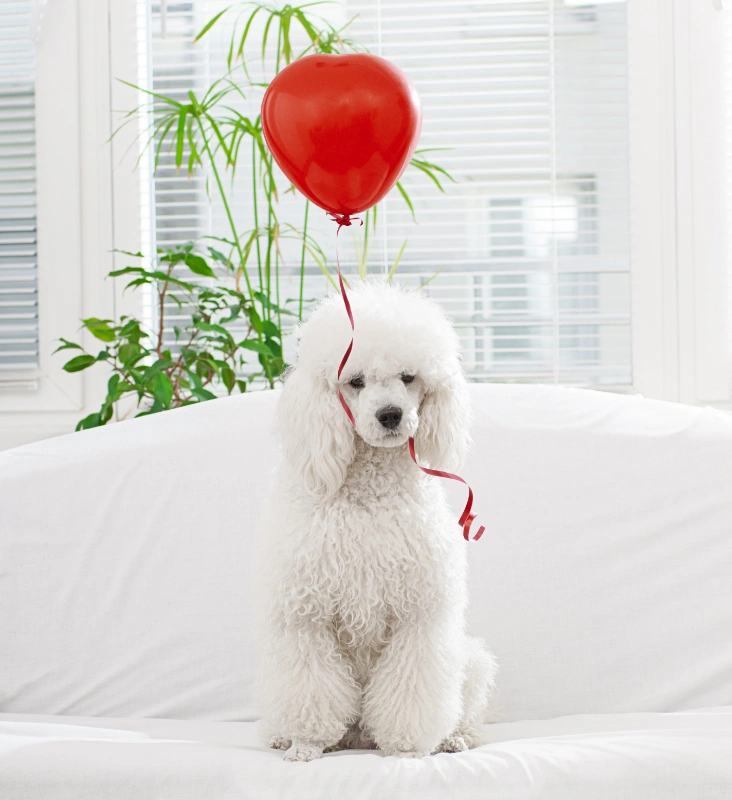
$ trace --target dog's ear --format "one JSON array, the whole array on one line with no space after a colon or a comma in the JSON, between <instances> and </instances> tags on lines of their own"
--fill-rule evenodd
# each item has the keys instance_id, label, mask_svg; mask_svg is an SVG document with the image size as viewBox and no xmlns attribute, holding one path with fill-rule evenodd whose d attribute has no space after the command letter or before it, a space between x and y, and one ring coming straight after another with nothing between
<instances>
[{"instance_id":1,"label":"dog's ear","mask_svg":"<svg viewBox=\"0 0 732 800\"><path fill-rule=\"evenodd\" d=\"M450 470L457 470L463 462L471 443L470 433L471 413L467 381L459 369L449 378L428 391L420 405L418 429L415 436L415 448L420 459L426 460L433 469Z\"/></svg>"},{"instance_id":2,"label":"dog's ear","mask_svg":"<svg viewBox=\"0 0 732 800\"><path fill-rule=\"evenodd\" d=\"M324 377L312 374L297 365L286 374L284 388L278 404L276 429L281 435L284 457L308 493L315 498L325 499L337 490L344 482L348 468L353 458L354 434L351 423L340 403L335 387L331 387Z\"/></svg>"}]
</instances>

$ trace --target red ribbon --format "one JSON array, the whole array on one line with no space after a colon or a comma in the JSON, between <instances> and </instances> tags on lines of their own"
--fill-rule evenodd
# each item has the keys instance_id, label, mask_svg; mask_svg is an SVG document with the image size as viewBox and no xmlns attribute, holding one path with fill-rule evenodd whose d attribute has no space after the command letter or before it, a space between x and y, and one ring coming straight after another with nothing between
<instances>
[{"instance_id":1,"label":"red ribbon","mask_svg":"<svg viewBox=\"0 0 732 800\"><path fill-rule=\"evenodd\" d=\"M415 452L414 438L409 436L409 451L412 459L419 469L426 474L437 477L459 481L468 487L468 500L458 522L463 527L463 535L466 541L470 541L470 529L476 514L472 512L472 507L474 498L472 489L464 479L455 474L423 467L418 463ZM338 246L336 241L336 256L339 286L351 326L352 332L356 331L352 312L341 273L338 251ZM337 237L342 227L351 227L354 218L359 220L362 227L363 223L362 219L345 214L327 212L328 216L338 224ZM339 380L352 351L354 340L352 335L350 343L340 363L337 375ZM356 427L355 419L338 385L337 391L341 403L353 427ZM471 541L478 541L485 531L485 527L481 526Z\"/></svg>"},{"instance_id":2,"label":"red ribbon","mask_svg":"<svg viewBox=\"0 0 732 800\"><path fill-rule=\"evenodd\" d=\"M467 502L458 523L463 527L463 534L466 541L470 541L470 531L471 525L477 514L471 512L473 501L473 492L471 488L464 479L455 474L439 470L435 470L423 467L416 460L414 438L410 436L409 441L409 449L410 455L416 465L426 474L447 479L455 480L460 482L467 486L469 493ZM471 541L478 541L485 531L485 527L481 526Z\"/></svg>"},{"instance_id":3,"label":"red ribbon","mask_svg":"<svg viewBox=\"0 0 732 800\"><path fill-rule=\"evenodd\" d=\"M336 254L338 277L341 294L346 308L352 331L355 331L354 319L343 281L339 262L338 245L336 241ZM362 227L364 221L359 218L351 218L349 214L342 215L330 212L326 213L338 224L337 237L342 227L349 227L353 224L351 219L359 219ZM346 401L341 392L339 384L337 390L339 399L353 427L356 427L355 419ZM337 377L339 379L352 351L354 340L352 335L350 343L342 359L338 370Z\"/></svg>"}]
</instances>

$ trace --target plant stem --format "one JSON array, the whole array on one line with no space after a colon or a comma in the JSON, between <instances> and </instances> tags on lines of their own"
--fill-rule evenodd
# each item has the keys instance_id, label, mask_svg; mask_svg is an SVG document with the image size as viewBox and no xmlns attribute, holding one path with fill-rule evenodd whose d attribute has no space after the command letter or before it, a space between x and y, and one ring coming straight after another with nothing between
<instances>
[{"instance_id":1,"label":"plant stem","mask_svg":"<svg viewBox=\"0 0 732 800\"><path fill-rule=\"evenodd\" d=\"M194 329L185 348L182 348L177 363L171 368L169 377L175 372L177 373L173 387L173 391L175 396L179 402L182 402L179 392L180 381L182 376L184 361L184 355L187 350L189 350L194 340L199 333Z\"/></svg>"},{"instance_id":2,"label":"plant stem","mask_svg":"<svg viewBox=\"0 0 732 800\"><path fill-rule=\"evenodd\" d=\"M277 322L280 333L282 330L281 309L279 271L279 247L277 247L275 254L275 280L277 303Z\"/></svg>"},{"instance_id":3,"label":"plant stem","mask_svg":"<svg viewBox=\"0 0 732 800\"><path fill-rule=\"evenodd\" d=\"M254 295L246 268L244 254L233 217L219 173L202 124L199 117L197 119L203 142L211 166L231 230L236 248L239 255L241 268L244 275L252 304L254 305L255 301Z\"/></svg>"},{"instance_id":4,"label":"plant stem","mask_svg":"<svg viewBox=\"0 0 732 800\"><path fill-rule=\"evenodd\" d=\"M211 167L227 217L238 253L240 258L240 267L244 275L252 305L255 306L255 300L253 292L246 267L243 251L234 220L219 173L204 130L200 117L197 117L198 124L205 150L208 156ZM274 388L274 383L266 356L263 358L265 373L271 388ZM257 334L259 342L263 342L261 331L258 331Z\"/></svg>"},{"instance_id":5,"label":"plant stem","mask_svg":"<svg viewBox=\"0 0 732 800\"><path fill-rule=\"evenodd\" d=\"M169 283L166 279L159 291L159 313L158 330L156 351L158 358L162 358L162 350L164 327L164 307L165 297ZM168 268L167 273L168 278L171 274L174 266L172 262Z\"/></svg>"},{"instance_id":6,"label":"plant stem","mask_svg":"<svg viewBox=\"0 0 732 800\"><path fill-rule=\"evenodd\" d=\"M309 208L309 200L306 199L305 206L305 210L303 234L303 241L301 257L300 281L299 294L299 321L302 321L304 284L306 243L308 222Z\"/></svg>"},{"instance_id":7,"label":"plant stem","mask_svg":"<svg viewBox=\"0 0 732 800\"><path fill-rule=\"evenodd\" d=\"M253 191L253 205L255 228L256 234L255 238L256 244L259 281L260 287L263 286L262 263L261 249L260 245L259 236L258 196L257 177L257 166L256 162L257 146L256 140L252 138L252 169ZM262 312L264 315L264 302L262 302Z\"/></svg>"},{"instance_id":8,"label":"plant stem","mask_svg":"<svg viewBox=\"0 0 732 800\"><path fill-rule=\"evenodd\" d=\"M281 49L281 41L284 35L283 24L282 16L280 14L280 19L279 23L277 39L276 58L275 71L275 75L279 74L280 69Z\"/></svg>"},{"instance_id":9,"label":"plant stem","mask_svg":"<svg viewBox=\"0 0 732 800\"><path fill-rule=\"evenodd\" d=\"M265 268L266 294L269 299L271 296L271 279L272 249L274 242L274 225L277 221L273 203L273 193L272 156L264 160L267 167L267 180L265 193L267 198L267 248L265 260ZM267 308L269 313L267 318L271 320L271 308Z\"/></svg>"}]
</instances>

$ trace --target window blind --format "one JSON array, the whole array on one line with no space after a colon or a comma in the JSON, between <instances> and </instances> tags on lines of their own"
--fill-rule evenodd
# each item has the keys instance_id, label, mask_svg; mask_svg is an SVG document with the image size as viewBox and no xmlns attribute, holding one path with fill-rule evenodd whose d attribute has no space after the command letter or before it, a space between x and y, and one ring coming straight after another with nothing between
<instances>
[{"instance_id":1,"label":"window blind","mask_svg":"<svg viewBox=\"0 0 732 800\"><path fill-rule=\"evenodd\" d=\"M369 272L387 272L406 241L396 278L412 286L422 285L449 312L462 336L467 374L476 381L550 382L586 386L621 387L631 384L630 294L626 8L623 2L584 3L579 0L458 0L347 0L315 9L337 25L356 17L347 34L404 69L417 86L425 111L420 147L436 149L428 155L454 176L443 193L425 176L411 169L402 179L413 200L418 224L396 191L380 206L377 228L370 241ZM192 46L193 35L225 4L207 0L160 4L141 2L142 58L150 86L156 91L185 93L224 73L225 29ZM223 231L221 210L206 197L205 178L177 175L167 154L151 182L150 239L161 246ZM251 180L244 165L234 187L234 209L243 230L253 226L246 192ZM309 227L332 260L334 252L334 227L314 211ZM299 247L291 252L283 246L284 293L295 292L299 270ZM360 231L350 231L340 244L343 270L355 272ZM322 296L329 288L316 264L306 264L306 297ZM283 203L282 216L302 214L302 203L290 198ZM252 98L250 113L257 113L258 98Z\"/></svg>"},{"instance_id":2,"label":"window blind","mask_svg":"<svg viewBox=\"0 0 732 800\"><path fill-rule=\"evenodd\" d=\"M34 49L30 37L31 1L4 0L0 7L0 382L14 373L32 370L38 366L38 328L35 161L35 78Z\"/></svg>"}]
</instances>

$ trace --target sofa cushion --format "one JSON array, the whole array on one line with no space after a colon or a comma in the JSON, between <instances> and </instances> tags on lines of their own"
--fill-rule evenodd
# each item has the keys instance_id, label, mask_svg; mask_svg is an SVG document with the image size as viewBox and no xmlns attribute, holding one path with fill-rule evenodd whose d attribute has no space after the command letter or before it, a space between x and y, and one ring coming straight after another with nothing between
<instances>
[{"instance_id":1,"label":"sofa cushion","mask_svg":"<svg viewBox=\"0 0 732 800\"><path fill-rule=\"evenodd\" d=\"M483 538L470 548L471 602L470 625L491 643L499 659L500 711L507 720L602 712L665 711L732 704L732 415L720 411L597 392L556 388L499 386L479 389L473 458L465 471L479 498L476 508L489 526Z\"/></svg>"},{"instance_id":2,"label":"sofa cushion","mask_svg":"<svg viewBox=\"0 0 732 800\"><path fill-rule=\"evenodd\" d=\"M260 748L254 723L104 719L0 715L0 796L5 800L78 800L84 796L112 800L201 800L208 797L218 800L332 800L339 797L354 800L525 800L539 797L543 800L672 800L726 800L732 793L732 707L668 714L629 714L566 717L548 721L496 724L488 728L490 744L462 754L441 754L419 760L402 760L372 751L349 751L331 754L308 764L283 762L282 752Z\"/></svg>"},{"instance_id":3,"label":"sofa cushion","mask_svg":"<svg viewBox=\"0 0 732 800\"><path fill-rule=\"evenodd\" d=\"M732 417L716 411L595 392L548 387L473 385L475 447L463 474L473 485L480 522L488 526L481 541L469 544L471 571L471 629L485 638L499 657L499 712L505 721L593 712L660 711L732 704ZM0 454L0 643L0 710L7 712L250 720L258 715L251 685L257 658L252 632L251 558L258 535L255 526L277 453L270 431L276 391L221 400L30 445ZM443 481L458 514L464 502L464 487Z\"/></svg>"},{"instance_id":4,"label":"sofa cushion","mask_svg":"<svg viewBox=\"0 0 732 800\"><path fill-rule=\"evenodd\" d=\"M264 392L208 403L23 446L0 454L0 640L12 643L1 655L0 710L39 713L255 720L252 684L256 663L252 633L252 596L249 577L256 524L277 452L269 431L276 394Z\"/></svg>"}]
</instances>

